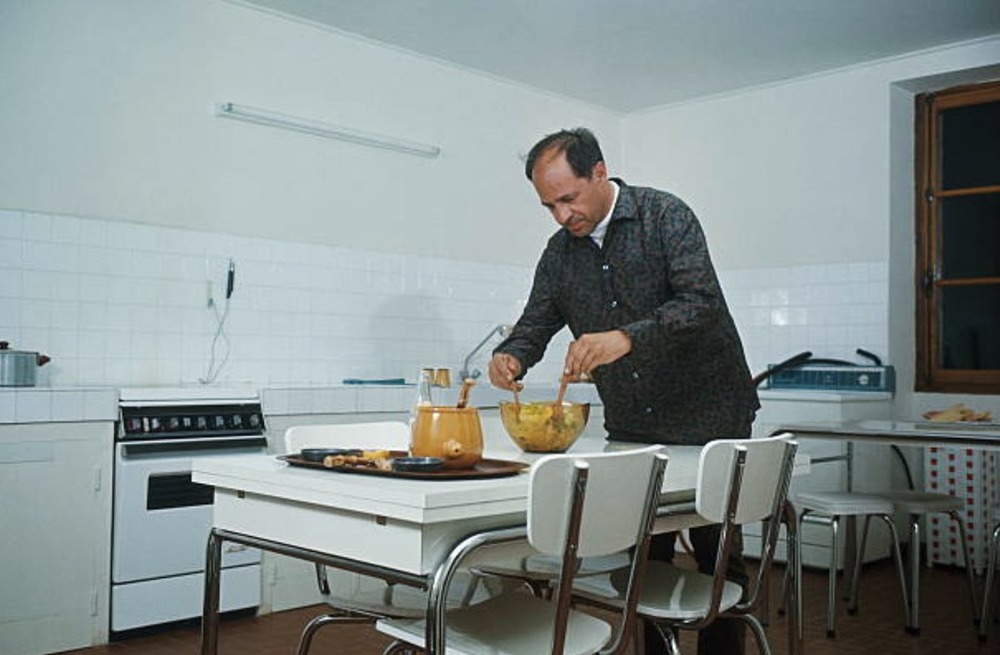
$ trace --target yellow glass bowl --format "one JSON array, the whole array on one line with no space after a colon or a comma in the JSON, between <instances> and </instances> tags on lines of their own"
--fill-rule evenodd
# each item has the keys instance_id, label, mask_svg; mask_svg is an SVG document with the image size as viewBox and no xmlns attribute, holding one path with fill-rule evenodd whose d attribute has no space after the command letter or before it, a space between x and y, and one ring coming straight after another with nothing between
<instances>
[{"instance_id":1,"label":"yellow glass bowl","mask_svg":"<svg viewBox=\"0 0 1000 655\"><path fill-rule=\"evenodd\" d=\"M499 403L500 415L505 430L518 447L527 452L539 452L552 453L563 452L573 445L586 426L589 416L590 404L563 402L561 412L556 412L555 401L535 402L522 402L516 405L512 402L504 401Z\"/></svg>"}]
</instances>

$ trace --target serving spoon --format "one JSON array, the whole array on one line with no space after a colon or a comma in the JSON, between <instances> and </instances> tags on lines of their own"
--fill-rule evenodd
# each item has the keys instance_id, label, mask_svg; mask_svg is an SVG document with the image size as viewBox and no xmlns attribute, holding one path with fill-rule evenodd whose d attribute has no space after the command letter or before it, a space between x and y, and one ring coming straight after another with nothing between
<instances>
[{"instance_id":1,"label":"serving spoon","mask_svg":"<svg viewBox=\"0 0 1000 655\"><path fill-rule=\"evenodd\" d=\"M458 395L457 408L462 409L466 407L468 403L468 398L470 389L475 383L474 378L468 377L463 379L463 382Z\"/></svg>"},{"instance_id":2,"label":"serving spoon","mask_svg":"<svg viewBox=\"0 0 1000 655\"><path fill-rule=\"evenodd\" d=\"M558 393L554 403L552 415L554 419L561 419L563 412L563 400L571 377L567 374L564 374L561 378Z\"/></svg>"}]
</instances>

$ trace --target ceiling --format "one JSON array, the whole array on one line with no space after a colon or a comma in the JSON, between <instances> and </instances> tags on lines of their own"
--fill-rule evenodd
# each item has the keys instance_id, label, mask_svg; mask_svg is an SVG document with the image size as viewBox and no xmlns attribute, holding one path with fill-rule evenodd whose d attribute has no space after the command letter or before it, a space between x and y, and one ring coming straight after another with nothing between
<instances>
[{"instance_id":1,"label":"ceiling","mask_svg":"<svg viewBox=\"0 0 1000 655\"><path fill-rule=\"evenodd\" d=\"M615 110L629 112L788 79L906 53L1000 33L1000 0L235 0L377 42Z\"/></svg>"}]
</instances>

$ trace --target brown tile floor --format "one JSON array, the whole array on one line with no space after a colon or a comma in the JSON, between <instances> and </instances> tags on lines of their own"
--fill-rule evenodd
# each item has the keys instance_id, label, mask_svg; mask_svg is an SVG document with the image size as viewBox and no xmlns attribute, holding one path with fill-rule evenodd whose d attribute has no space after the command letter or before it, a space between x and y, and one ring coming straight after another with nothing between
<instances>
[{"instance_id":1,"label":"brown tile floor","mask_svg":"<svg viewBox=\"0 0 1000 655\"><path fill-rule=\"evenodd\" d=\"M903 616L893 565L886 562L866 565L862 578L860 613L850 617L840 608L836 639L825 638L826 572L807 571L804 579L805 627L805 649L807 655L973 655L1000 654L1000 626L994 624L992 640L979 642L972 623L970 605L961 570L940 567L923 570L922 634L918 637L905 634L902 625ZM220 655L293 655L300 628L322 608L317 606L263 616L224 621L220 631ZM199 633L197 625L175 629L159 635L137 637L104 646L70 652L74 655L196 655L199 651ZM388 642L371 627L348 625L321 629L313 643L312 655L379 655ZM769 633L775 655L787 654L786 619L776 616L771 622ZM694 640L687 633L681 638L684 655L695 653ZM755 647L748 646L748 655L756 653Z\"/></svg>"}]
</instances>

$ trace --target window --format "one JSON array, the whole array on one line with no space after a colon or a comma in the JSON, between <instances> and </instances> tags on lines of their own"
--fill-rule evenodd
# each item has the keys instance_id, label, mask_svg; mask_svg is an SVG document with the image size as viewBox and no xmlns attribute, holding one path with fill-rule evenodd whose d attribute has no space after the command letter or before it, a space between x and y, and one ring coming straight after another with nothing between
<instances>
[{"instance_id":1,"label":"window","mask_svg":"<svg viewBox=\"0 0 1000 655\"><path fill-rule=\"evenodd\" d=\"M916 97L916 265L917 307L916 391L980 393L1000 393L1000 82L944 90Z\"/></svg>"}]
</instances>

